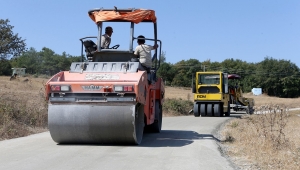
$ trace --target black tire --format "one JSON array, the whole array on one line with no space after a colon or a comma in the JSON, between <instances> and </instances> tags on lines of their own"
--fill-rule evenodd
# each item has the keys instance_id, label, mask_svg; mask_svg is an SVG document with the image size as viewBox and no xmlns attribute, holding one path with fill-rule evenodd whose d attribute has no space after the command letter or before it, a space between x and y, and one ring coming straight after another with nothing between
<instances>
[{"instance_id":1,"label":"black tire","mask_svg":"<svg viewBox=\"0 0 300 170\"><path fill-rule=\"evenodd\" d=\"M220 117L223 117L225 112L224 111L224 103L220 103Z\"/></svg>"},{"instance_id":2,"label":"black tire","mask_svg":"<svg viewBox=\"0 0 300 170\"><path fill-rule=\"evenodd\" d=\"M225 116L228 117L230 116L230 102L228 102L228 109L225 113Z\"/></svg>"},{"instance_id":3,"label":"black tire","mask_svg":"<svg viewBox=\"0 0 300 170\"><path fill-rule=\"evenodd\" d=\"M213 115L213 109L212 104L207 104L207 116L212 117Z\"/></svg>"},{"instance_id":4,"label":"black tire","mask_svg":"<svg viewBox=\"0 0 300 170\"><path fill-rule=\"evenodd\" d=\"M194 103L194 108L193 109L194 115L195 117L199 117L200 115L199 109L199 105L196 103Z\"/></svg>"},{"instance_id":5,"label":"black tire","mask_svg":"<svg viewBox=\"0 0 300 170\"><path fill-rule=\"evenodd\" d=\"M201 117L205 117L206 115L206 110L205 106L207 106L205 104L201 104L200 107L200 111Z\"/></svg>"},{"instance_id":6,"label":"black tire","mask_svg":"<svg viewBox=\"0 0 300 170\"><path fill-rule=\"evenodd\" d=\"M213 107L214 111L214 116L217 117L221 117L220 109L220 105L218 104L214 104L214 109Z\"/></svg>"},{"instance_id":7,"label":"black tire","mask_svg":"<svg viewBox=\"0 0 300 170\"><path fill-rule=\"evenodd\" d=\"M254 111L253 107L248 106L250 116L251 115L255 112Z\"/></svg>"}]
</instances>

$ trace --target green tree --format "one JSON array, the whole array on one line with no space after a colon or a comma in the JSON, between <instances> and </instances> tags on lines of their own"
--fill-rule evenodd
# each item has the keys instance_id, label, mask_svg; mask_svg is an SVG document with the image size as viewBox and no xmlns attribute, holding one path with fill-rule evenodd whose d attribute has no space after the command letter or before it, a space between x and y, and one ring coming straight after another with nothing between
<instances>
[{"instance_id":1,"label":"green tree","mask_svg":"<svg viewBox=\"0 0 300 170\"><path fill-rule=\"evenodd\" d=\"M25 52L21 55L12 59L12 64L14 67L21 68L26 68L26 73L33 74L38 74L41 72L42 60L39 54L34 48L30 48L29 50Z\"/></svg>"},{"instance_id":2,"label":"green tree","mask_svg":"<svg viewBox=\"0 0 300 170\"><path fill-rule=\"evenodd\" d=\"M166 62L166 52L162 51L159 59L158 57L156 61L155 57L152 61L152 67L155 67L156 64L158 64L157 61L160 62L160 66L161 64ZM156 56L159 57L159 56L160 55Z\"/></svg>"},{"instance_id":3,"label":"green tree","mask_svg":"<svg viewBox=\"0 0 300 170\"><path fill-rule=\"evenodd\" d=\"M31 48L27 51L25 52L21 55L12 59L11 62L14 67L24 67L26 68L26 72L30 74L43 74L52 75L62 70L69 70L70 66L72 62L77 62L81 61L81 57L79 56L72 56L68 54L65 52L61 55L56 54L54 51L48 48L44 47L41 51L37 51L33 48Z\"/></svg>"},{"instance_id":4,"label":"green tree","mask_svg":"<svg viewBox=\"0 0 300 170\"><path fill-rule=\"evenodd\" d=\"M11 75L12 73L11 68L11 64L10 64L9 60L3 58L1 59L0 57L0 75Z\"/></svg>"},{"instance_id":5,"label":"green tree","mask_svg":"<svg viewBox=\"0 0 300 170\"><path fill-rule=\"evenodd\" d=\"M47 48L43 48L42 52L41 50L41 55L43 55L44 62L43 65L47 68L46 71L48 73L51 75L56 74L56 73L61 71L65 71L69 70L72 62L79 62L81 61L81 57L79 56L72 56L68 54L65 52L64 51L62 55L55 54L52 50Z\"/></svg>"},{"instance_id":6,"label":"green tree","mask_svg":"<svg viewBox=\"0 0 300 170\"><path fill-rule=\"evenodd\" d=\"M181 69L183 70L179 70L177 74L176 72L175 78L174 76L172 83L172 86L191 86L191 79L189 79L186 75L186 74L185 70Z\"/></svg>"},{"instance_id":7,"label":"green tree","mask_svg":"<svg viewBox=\"0 0 300 170\"><path fill-rule=\"evenodd\" d=\"M58 66L57 65L58 56L56 55L54 51L48 48L44 47L44 49L43 47L41 52L40 50L40 55L42 58L42 73L52 75L58 72L59 70Z\"/></svg>"},{"instance_id":8,"label":"green tree","mask_svg":"<svg viewBox=\"0 0 300 170\"><path fill-rule=\"evenodd\" d=\"M268 95L282 97L289 97L293 96L294 97L299 96L299 85L300 85L298 81L295 77L295 75L299 74L299 68L293 63L287 60L278 60L267 56L263 61L257 64L256 76L255 80Z\"/></svg>"},{"instance_id":9,"label":"green tree","mask_svg":"<svg viewBox=\"0 0 300 170\"><path fill-rule=\"evenodd\" d=\"M299 77L291 76L288 77L282 78L280 81L280 82L282 86L282 94L283 92L282 96L285 97L291 98L300 96L299 95L299 86L300 84Z\"/></svg>"},{"instance_id":10,"label":"green tree","mask_svg":"<svg viewBox=\"0 0 300 170\"><path fill-rule=\"evenodd\" d=\"M182 60L175 64L174 65L175 75L173 79L172 84L174 86L178 86L191 87L192 82L192 78L194 75L196 71L201 71L201 63L196 59L190 59L188 60Z\"/></svg>"},{"instance_id":11,"label":"green tree","mask_svg":"<svg viewBox=\"0 0 300 170\"><path fill-rule=\"evenodd\" d=\"M175 71L172 64L168 63L162 63L160 66L159 70L157 72L157 76L162 78L166 83L166 85L170 85L174 77L175 73Z\"/></svg>"},{"instance_id":12,"label":"green tree","mask_svg":"<svg viewBox=\"0 0 300 170\"><path fill-rule=\"evenodd\" d=\"M15 57L19 55L26 50L26 45L25 40L18 36L18 34L14 34L12 30L14 27L10 25L9 24L10 21L7 19L6 20L0 19L0 57L3 58L7 59L11 57Z\"/></svg>"},{"instance_id":13,"label":"green tree","mask_svg":"<svg viewBox=\"0 0 300 170\"><path fill-rule=\"evenodd\" d=\"M167 62L166 61L166 52L162 51L161 54L160 60L160 64Z\"/></svg>"}]
</instances>

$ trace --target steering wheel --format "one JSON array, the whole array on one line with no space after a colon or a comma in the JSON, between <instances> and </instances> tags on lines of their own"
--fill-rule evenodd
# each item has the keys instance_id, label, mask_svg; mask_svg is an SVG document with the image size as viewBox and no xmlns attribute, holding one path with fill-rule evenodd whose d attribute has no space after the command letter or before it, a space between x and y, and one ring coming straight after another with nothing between
<instances>
[{"instance_id":1,"label":"steering wheel","mask_svg":"<svg viewBox=\"0 0 300 170\"><path fill-rule=\"evenodd\" d=\"M118 44L113 46L109 49L116 49L121 45Z\"/></svg>"}]
</instances>

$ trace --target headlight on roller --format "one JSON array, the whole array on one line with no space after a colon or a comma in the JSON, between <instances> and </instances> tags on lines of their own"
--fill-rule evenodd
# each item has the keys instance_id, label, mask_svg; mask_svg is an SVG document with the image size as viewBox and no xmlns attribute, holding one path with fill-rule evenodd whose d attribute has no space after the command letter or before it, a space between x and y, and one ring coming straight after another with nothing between
<instances>
[{"instance_id":1,"label":"headlight on roller","mask_svg":"<svg viewBox=\"0 0 300 170\"><path fill-rule=\"evenodd\" d=\"M117 92L133 92L134 90L133 85L125 85L123 86L114 86L114 91Z\"/></svg>"},{"instance_id":2,"label":"headlight on roller","mask_svg":"<svg viewBox=\"0 0 300 170\"><path fill-rule=\"evenodd\" d=\"M114 90L115 92L119 92L123 91L123 86L114 86Z\"/></svg>"},{"instance_id":3,"label":"headlight on roller","mask_svg":"<svg viewBox=\"0 0 300 170\"><path fill-rule=\"evenodd\" d=\"M68 85L62 85L61 87L61 91L70 91L70 86Z\"/></svg>"}]
</instances>

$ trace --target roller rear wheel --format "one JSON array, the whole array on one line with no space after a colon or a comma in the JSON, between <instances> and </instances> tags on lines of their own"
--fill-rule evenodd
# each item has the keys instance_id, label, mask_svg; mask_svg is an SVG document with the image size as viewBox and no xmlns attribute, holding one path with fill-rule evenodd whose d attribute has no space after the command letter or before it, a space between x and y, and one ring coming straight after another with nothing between
<instances>
[{"instance_id":1,"label":"roller rear wheel","mask_svg":"<svg viewBox=\"0 0 300 170\"><path fill-rule=\"evenodd\" d=\"M220 109L220 105L218 104L214 104L214 116L217 117L221 117Z\"/></svg>"},{"instance_id":2,"label":"roller rear wheel","mask_svg":"<svg viewBox=\"0 0 300 170\"><path fill-rule=\"evenodd\" d=\"M207 104L207 116L213 117L211 116L213 116L213 111L212 104Z\"/></svg>"},{"instance_id":3,"label":"roller rear wheel","mask_svg":"<svg viewBox=\"0 0 300 170\"><path fill-rule=\"evenodd\" d=\"M225 112L225 116L228 117L230 116L230 102L228 102L228 108L226 109L229 109Z\"/></svg>"},{"instance_id":4,"label":"roller rear wheel","mask_svg":"<svg viewBox=\"0 0 300 170\"><path fill-rule=\"evenodd\" d=\"M194 115L195 117L199 117L200 115L199 108L199 104L198 103L194 103L194 108L193 109Z\"/></svg>"},{"instance_id":5,"label":"roller rear wheel","mask_svg":"<svg viewBox=\"0 0 300 170\"><path fill-rule=\"evenodd\" d=\"M201 104L200 107L200 109L201 117L205 117L206 115L206 105L205 104Z\"/></svg>"}]
</instances>

